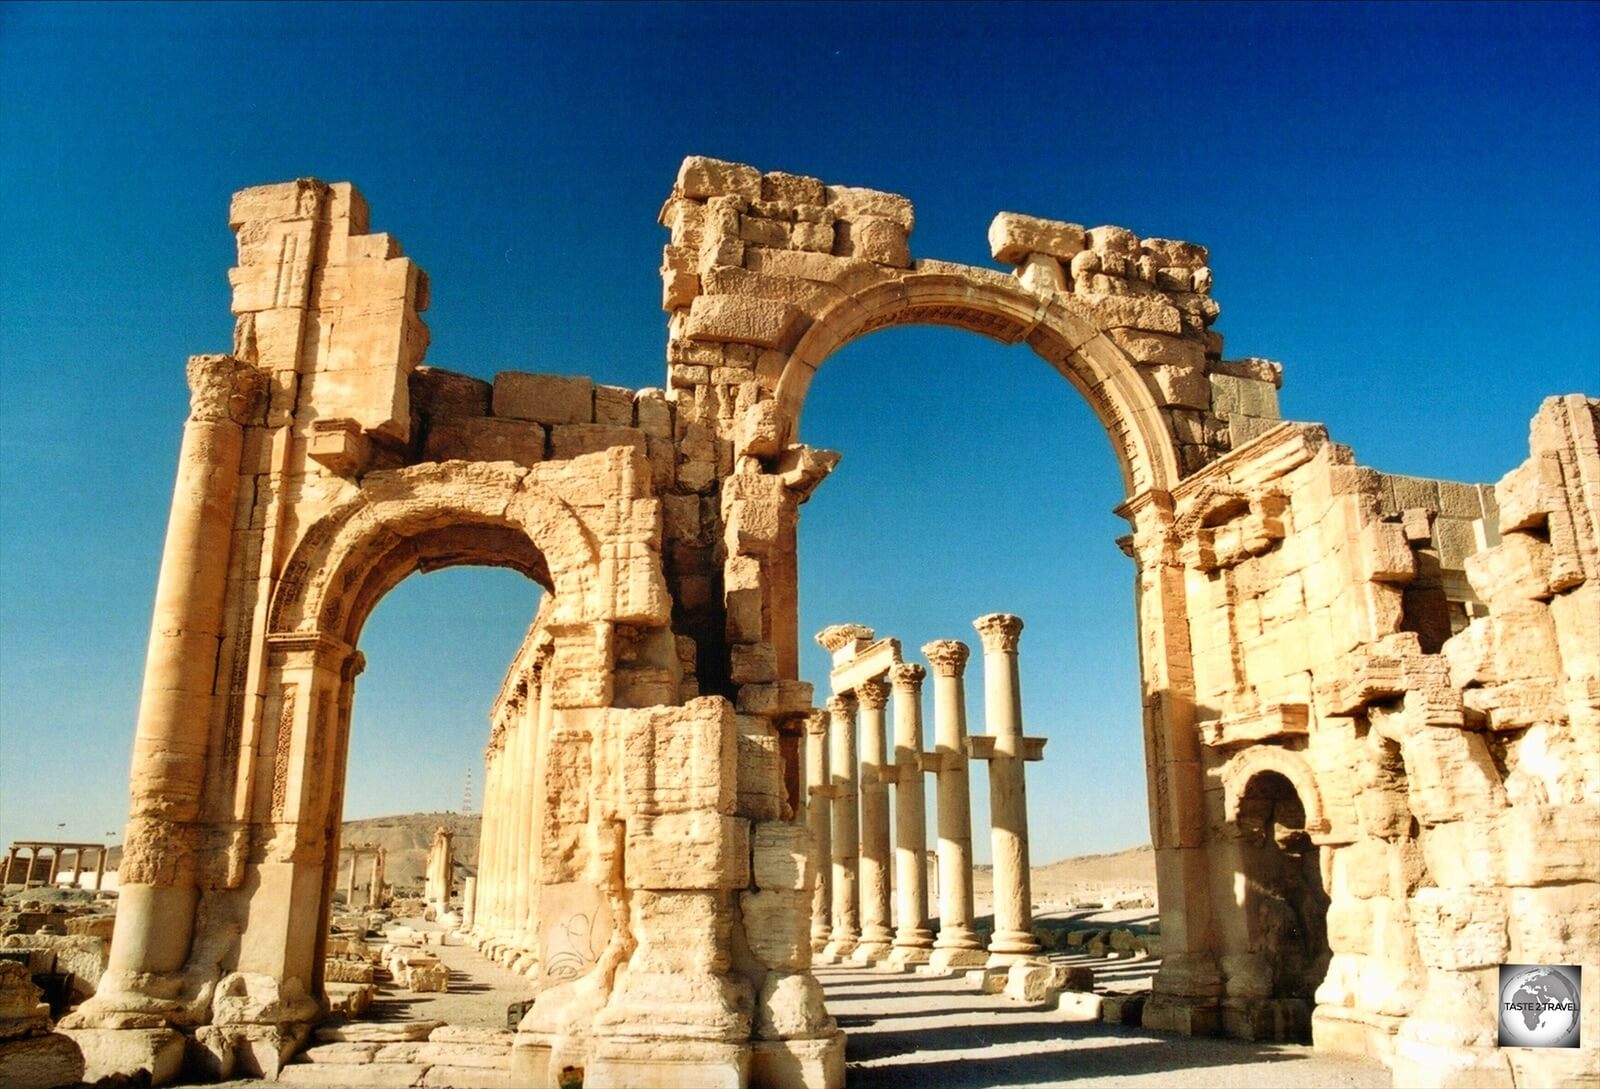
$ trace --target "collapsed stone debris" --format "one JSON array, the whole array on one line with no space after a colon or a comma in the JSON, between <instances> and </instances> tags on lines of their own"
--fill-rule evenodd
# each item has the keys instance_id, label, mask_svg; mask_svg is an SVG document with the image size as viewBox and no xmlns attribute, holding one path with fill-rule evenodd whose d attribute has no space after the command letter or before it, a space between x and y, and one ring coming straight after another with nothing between
<instances>
[{"instance_id":1,"label":"collapsed stone debris","mask_svg":"<svg viewBox=\"0 0 1600 1089\"><path fill-rule=\"evenodd\" d=\"M703 158L686 159L662 211L667 388L632 391L573 377L503 372L491 383L426 365L428 281L349 184L302 179L235 195L232 351L189 360L190 392L138 723L116 933L97 994L62 1022L95 1075L142 1070L165 1080L189 1051L234 1072L272 1074L308 1042L329 998L324 942L339 862L339 811L362 624L386 592L415 570L472 562L517 568L547 591L494 714L480 863L461 923L482 949L527 973L536 997L500 1058L519 1084L841 1086L844 1042L811 971L814 954L966 967L997 956L1020 993L1040 988L1028 899L1023 762L1037 754L1014 712L1016 630L1003 616L982 624L988 733L967 738L958 708L965 647L934 648L934 760L922 753L910 698L925 678L911 667L862 675L819 708L798 667L796 530L800 508L839 458L803 444L797 427L812 376L841 345L893 324L945 324L1029 348L1073 383L1107 429L1122 471L1136 599L1150 816L1159 883L1161 967L1138 1015L1146 1028L1262 1037L1310 1033L1320 1048L1379 1055L1413 1086L1547 1084L1596 1077L1596 1050L1504 1051L1495 1047L1494 966L1506 960L1592 964L1600 938L1600 447L1595 399L1552 397L1533 420L1530 459L1493 487L1393 476L1362 466L1320 426L1278 419L1278 364L1225 358L1204 246L1005 213L989 229L1000 271L911 256L914 209L905 197ZM940 925L914 872L904 874L898 931L885 901L894 849L882 800L918 760L938 778ZM969 758L990 761L999 917L986 951L971 925L970 830L957 816ZM428 894L443 909L456 895L448 866ZM862 663L871 632L832 635ZM893 760L883 731L890 694L898 696Z\"/></svg>"}]
</instances>

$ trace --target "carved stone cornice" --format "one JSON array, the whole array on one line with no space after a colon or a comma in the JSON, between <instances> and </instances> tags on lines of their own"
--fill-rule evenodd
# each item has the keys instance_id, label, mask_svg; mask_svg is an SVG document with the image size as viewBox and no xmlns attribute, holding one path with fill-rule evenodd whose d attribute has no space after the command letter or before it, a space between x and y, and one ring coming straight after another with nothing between
<instances>
[{"instance_id":1,"label":"carved stone cornice","mask_svg":"<svg viewBox=\"0 0 1600 1089\"><path fill-rule=\"evenodd\" d=\"M923 654L933 668L935 675L942 677L958 677L963 674L970 655L970 648L962 641L947 639L930 642L921 648Z\"/></svg>"},{"instance_id":2,"label":"carved stone cornice","mask_svg":"<svg viewBox=\"0 0 1600 1089\"><path fill-rule=\"evenodd\" d=\"M981 639L986 652L1016 653L1024 625L1020 617L1011 614L993 613L978 618L972 623Z\"/></svg>"},{"instance_id":3,"label":"carved stone cornice","mask_svg":"<svg viewBox=\"0 0 1600 1089\"><path fill-rule=\"evenodd\" d=\"M864 640L871 641L876 633L870 628L856 624L840 624L825 628L815 635L817 643L833 654L858 641Z\"/></svg>"}]
</instances>

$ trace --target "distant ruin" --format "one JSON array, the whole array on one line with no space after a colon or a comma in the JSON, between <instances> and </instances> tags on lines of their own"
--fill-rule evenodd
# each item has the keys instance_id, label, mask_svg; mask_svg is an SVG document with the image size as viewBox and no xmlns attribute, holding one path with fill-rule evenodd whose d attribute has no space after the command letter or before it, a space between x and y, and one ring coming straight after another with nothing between
<instances>
[{"instance_id":1,"label":"distant ruin","mask_svg":"<svg viewBox=\"0 0 1600 1089\"><path fill-rule=\"evenodd\" d=\"M798 679L796 528L801 507L839 459L800 441L800 421L811 377L841 345L894 324L944 324L1031 349L1078 390L1106 429L1122 471L1137 615L1151 834L1156 852L1163 960L1143 1016L1146 1028L1275 1039L1310 1032L1319 1047L1382 1056L1405 1085L1543 1085L1598 1077L1595 1020L1584 1050L1497 1050L1495 967L1504 961L1595 964L1600 925L1600 401L1552 397L1532 421L1530 458L1492 487L1390 475L1362 466L1320 426L1278 419L1278 364L1225 359L1204 247L1003 212L988 231L999 271L910 256L913 208L905 197L690 157L663 207L666 389L627 390L582 378L503 372L492 383L424 366L428 281L350 186L303 179L234 196L233 350L188 361L191 409L184 431L140 710L115 938L97 995L63 1022L98 1072L172 1072L187 1043L241 1074L274 1076L322 1015L349 729L362 626L380 598L411 572L464 563L516 568L547 591L506 682L490 736L479 868L462 923L537 985L512 1053L512 1076L531 1086L841 1086L844 1042L811 971L815 943L840 956L868 936L909 960L1029 955L1025 853L1003 919L986 950L964 924L958 878L943 883L939 927L913 899L890 934L878 890L857 934L840 899L856 828L840 801L824 821L811 799L890 768L888 750L867 770L838 739L858 708L880 714L889 686L870 674L829 700ZM938 774L940 836L960 840L958 789L942 770L988 746L1019 788L1027 740L1018 729L966 739L949 703L957 650L924 648L935 675L935 768L910 746L895 775ZM920 667L886 675L909 716ZM449 862L430 873L429 896L451 898ZM837 634L836 654L864 653L872 636ZM1589 1010L1600 1010L1599 968L1584 981Z\"/></svg>"}]
</instances>

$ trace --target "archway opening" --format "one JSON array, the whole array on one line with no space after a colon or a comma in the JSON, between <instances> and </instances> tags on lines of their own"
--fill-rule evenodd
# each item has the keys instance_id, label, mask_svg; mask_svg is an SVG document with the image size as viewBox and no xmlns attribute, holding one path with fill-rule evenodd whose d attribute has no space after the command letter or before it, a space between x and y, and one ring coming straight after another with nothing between
<instances>
[{"instance_id":1,"label":"archway opening","mask_svg":"<svg viewBox=\"0 0 1600 1089\"><path fill-rule=\"evenodd\" d=\"M491 716L505 695L508 673L547 594L544 559L520 532L490 525L440 527L410 538L373 567L356 596L350 623L366 665L353 691L342 780L333 800L340 849L328 889L324 990L335 1010L344 990L338 977L352 971L359 978L362 943L350 940L361 931L369 960L381 934L392 951L372 972L379 987L364 1019L439 1020L439 1009L448 1002L450 1022L483 1028L504 1026L508 1003L532 995L532 984L458 946L479 873L482 827L505 801L486 797L486 758L492 733ZM402 948L416 941L414 955Z\"/></svg>"},{"instance_id":2,"label":"archway opening","mask_svg":"<svg viewBox=\"0 0 1600 1089\"><path fill-rule=\"evenodd\" d=\"M1032 923L1052 959L1096 966L1122 990L1146 990L1160 961L1132 565L1117 543L1129 526L1114 510L1126 497L1125 478L1102 423L1077 389L1026 346L1006 347L968 332L936 327L896 327L845 345L808 382L799 438L811 446L842 451L842 462L802 509L799 520L801 674L827 697L832 657L811 638L830 624L857 623L900 641L903 660L928 666L922 701L924 752L934 749L935 670L922 648L935 640L959 640L971 649L964 676L966 727L974 738L986 734L984 646L972 622L986 613L1013 613L1025 622L1018 650L1024 736L1046 738L1043 762L1026 764ZM981 937L994 925L991 895L991 801L989 768L976 758L969 766L976 922ZM924 778L925 843L931 857L939 842L937 790ZM940 916L938 873L930 858L927 884L931 917ZM889 706L887 749L894 752L894 705Z\"/></svg>"},{"instance_id":3,"label":"archway opening","mask_svg":"<svg viewBox=\"0 0 1600 1089\"><path fill-rule=\"evenodd\" d=\"M1330 957L1326 920L1329 896L1324 884L1320 850L1309 834L1306 806L1293 782L1281 772L1266 770L1253 773L1239 795L1234 823L1238 849L1236 895L1242 921L1248 931L1248 954L1235 955L1222 1012L1229 1034L1246 1038L1310 1042L1315 990L1327 973Z\"/></svg>"}]
</instances>

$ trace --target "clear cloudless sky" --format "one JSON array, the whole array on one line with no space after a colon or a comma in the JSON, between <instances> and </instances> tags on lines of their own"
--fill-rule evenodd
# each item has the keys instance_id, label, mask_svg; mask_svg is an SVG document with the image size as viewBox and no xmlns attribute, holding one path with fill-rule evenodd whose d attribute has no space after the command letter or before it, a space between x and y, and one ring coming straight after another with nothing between
<instances>
[{"instance_id":1,"label":"clear cloudless sky","mask_svg":"<svg viewBox=\"0 0 1600 1089\"><path fill-rule=\"evenodd\" d=\"M984 231L1003 209L1208 244L1229 354L1282 360L1286 417L1322 421L1366 463L1391 471L1492 482L1526 456L1527 421L1546 394L1599 391L1600 9L1592 5L820 4L564 5L0 4L0 844L21 836L119 837L144 650L186 396L184 357L230 346L228 196L244 186L307 176L356 182L371 203L374 229L393 233L432 276L430 363L488 378L503 368L580 374L631 388L664 384L657 213L684 155L703 154L903 193L917 204L913 255L990 265ZM1031 355L951 330L898 328L852 343L817 375L801 426L805 441L846 453L802 517L802 635L843 620L866 623L914 648L941 635L976 643L971 618L997 609L1023 615L1022 674L1027 730L1051 738L1045 763L1029 768L1036 861L1147 840L1129 561L1115 548L1120 482L1107 440L1069 386ZM486 711L538 598L535 586L506 571L457 570L409 579L379 606L362 641L371 664L358 693L348 815L459 807L469 769L480 787ZM825 691L827 661L808 641L802 673ZM981 668L969 672L974 729L981 728ZM981 843L986 793L974 794Z\"/></svg>"}]
</instances>

